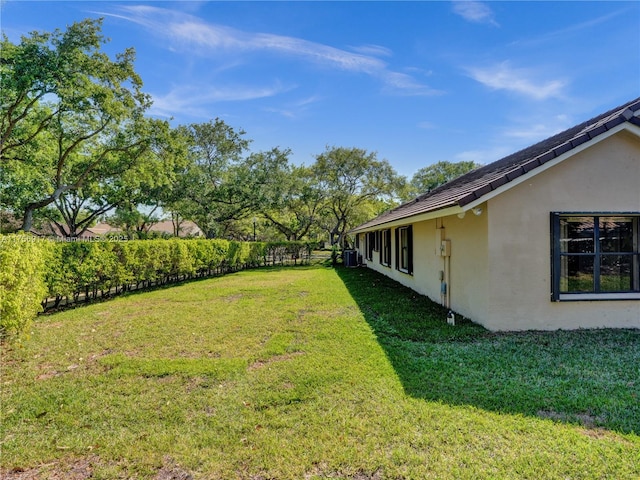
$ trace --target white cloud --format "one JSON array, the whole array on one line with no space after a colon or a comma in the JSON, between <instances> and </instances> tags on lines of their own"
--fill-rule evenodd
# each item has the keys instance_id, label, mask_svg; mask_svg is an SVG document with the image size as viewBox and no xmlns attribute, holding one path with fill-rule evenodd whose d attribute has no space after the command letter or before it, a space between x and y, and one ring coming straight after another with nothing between
<instances>
[{"instance_id":1,"label":"white cloud","mask_svg":"<svg viewBox=\"0 0 640 480\"><path fill-rule=\"evenodd\" d=\"M314 95L288 104L281 108L268 108L264 110L278 114L288 118L293 119L298 118L306 112L310 107L312 105L323 99L319 95Z\"/></svg>"},{"instance_id":2,"label":"white cloud","mask_svg":"<svg viewBox=\"0 0 640 480\"><path fill-rule=\"evenodd\" d=\"M562 29L551 31L539 36L514 42L516 45L534 47L546 43L556 43L564 41L561 37L569 37L586 30L595 30L597 27L602 28L609 28L602 25L610 22L620 16L631 12L631 8L622 8L605 15L593 18L584 22L570 25ZM596 30L594 36L598 34Z\"/></svg>"},{"instance_id":3,"label":"white cloud","mask_svg":"<svg viewBox=\"0 0 640 480\"><path fill-rule=\"evenodd\" d=\"M519 117L508 121L508 126L501 128L499 134L490 140L490 145L485 149L471 150L458 153L455 157L457 161L473 161L483 164L488 164L552 136L574 125L574 120L564 114L552 115L540 114L535 116L539 119L531 122Z\"/></svg>"},{"instance_id":4,"label":"white cloud","mask_svg":"<svg viewBox=\"0 0 640 480\"><path fill-rule=\"evenodd\" d=\"M453 5L453 11L469 22L487 24L495 26L499 26L494 17L493 11L484 3L472 0L454 0Z\"/></svg>"},{"instance_id":5,"label":"white cloud","mask_svg":"<svg viewBox=\"0 0 640 480\"><path fill-rule=\"evenodd\" d=\"M191 86L182 86L173 88L170 92L164 95L153 95L153 104L150 110L151 114L164 117L170 117L179 113L195 117L207 118L211 116L210 109L205 106L216 102L237 101L243 101L271 97L290 89L278 85L270 87L258 88L245 87L213 88L207 85Z\"/></svg>"},{"instance_id":6,"label":"white cloud","mask_svg":"<svg viewBox=\"0 0 640 480\"><path fill-rule=\"evenodd\" d=\"M552 136L570 127L575 123L566 115L560 114L555 116L551 116L545 115L544 120L536 123L526 123L507 128L503 132L503 136L507 138L519 140L532 144Z\"/></svg>"},{"instance_id":7,"label":"white cloud","mask_svg":"<svg viewBox=\"0 0 640 480\"><path fill-rule=\"evenodd\" d=\"M472 161L484 165L500 159L510 154L514 151L503 145L484 150L470 150L461 152L455 155L455 162L466 161Z\"/></svg>"},{"instance_id":8,"label":"white cloud","mask_svg":"<svg viewBox=\"0 0 640 480\"><path fill-rule=\"evenodd\" d=\"M382 57L389 57L393 55L392 51L386 47L381 46L377 45L372 45L368 44L370 45L354 46L350 47L353 51L364 55L368 55Z\"/></svg>"},{"instance_id":9,"label":"white cloud","mask_svg":"<svg viewBox=\"0 0 640 480\"><path fill-rule=\"evenodd\" d=\"M421 96L426 96L439 95L444 93L443 91L434 89L418 82L411 76L403 73L387 71L382 71L379 76L384 80L385 84L395 92L399 94Z\"/></svg>"},{"instance_id":10,"label":"white cloud","mask_svg":"<svg viewBox=\"0 0 640 480\"><path fill-rule=\"evenodd\" d=\"M208 23L194 16L180 12L149 6L120 6L122 13L117 15L106 13L101 14L125 19L140 25L161 37L170 39L171 44L168 48L183 50L203 56L218 56L222 54L238 55L244 53L257 52L297 58L303 61L341 70L370 75L382 81L389 90L409 95L433 95L433 90L406 74L395 72L388 67L387 63L376 56L389 56L393 53L384 47L373 45L354 47L355 53L330 46L294 37L263 33L246 32L225 26Z\"/></svg>"},{"instance_id":11,"label":"white cloud","mask_svg":"<svg viewBox=\"0 0 640 480\"><path fill-rule=\"evenodd\" d=\"M470 76L477 81L490 88L496 90L504 90L518 93L536 100L543 100L555 97L561 97L567 82L559 79L549 80L538 80L540 74L530 69L520 69L512 68L508 62L504 62L490 67L473 67L467 69Z\"/></svg>"}]
</instances>

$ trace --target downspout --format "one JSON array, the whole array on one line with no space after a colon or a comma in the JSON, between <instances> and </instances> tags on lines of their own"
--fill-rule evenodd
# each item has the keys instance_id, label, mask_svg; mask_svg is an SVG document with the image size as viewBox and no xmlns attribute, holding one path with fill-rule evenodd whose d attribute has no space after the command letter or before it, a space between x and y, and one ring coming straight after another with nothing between
<instances>
[{"instance_id":1,"label":"downspout","mask_svg":"<svg viewBox=\"0 0 640 480\"><path fill-rule=\"evenodd\" d=\"M436 222L436 255L442 257L443 263L443 267L439 275L440 284L441 304L447 308L450 308L450 251L451 245L450 240L445 239L445 233L443 224L441 219L441 224L438 228Z\"/></svg>"},{"instance_id":2,"label":"downspout","mask_svg":"<svg viewBox=\"0 0 640 480\"><path fill-rule=\"evenodd\" d=\"M446 255L443 259L444 283L444 301L443 305L447 308L450 308L450 270L449 272L450 266L450 262Z\"/></svg>"},{"instance_id":3,"label":"downspout","mask_svg":"<svg viewBox=\"0 0 640 480\"><path fill-rule=\"evenodd\" d=\"M445 278L445 302L444 306L447 308L451 308L451 269L450 240L443 240L443 255Z\"/></svg>"}]
</instances>

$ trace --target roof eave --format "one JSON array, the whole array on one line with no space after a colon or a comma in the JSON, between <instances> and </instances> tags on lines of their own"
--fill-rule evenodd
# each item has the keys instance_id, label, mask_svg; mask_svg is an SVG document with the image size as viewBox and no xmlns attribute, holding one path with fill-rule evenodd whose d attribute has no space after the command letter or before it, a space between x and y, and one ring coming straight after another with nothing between
<instances>
[{"instance_id":1,"label":"roof eave","mask_svg":"<svg viewBox=\"0 0 640 480\"><path fill-rule=\"evenodd\" d=\"M542 154L523 165L518 167L486 185L462 197L457 199L457 203L436 209L395 219L391 221L360 226L353 229L348 233L357 233L390 228L452 215L462 214L477 207L481 204L524 182L592 146L622 131L626 130L640 138L640 117L636 114L625 120L608 122L608 126L602 129L598 128L597 132L591 131L574 138L570 141Z\"/></svg>"},{"instance_id":2,"label":"roof eave","mask_svg":"<svg viewBox=\"0 0 640 480\"><path fill-rule=\"evenodd\" d=\"M478 195L474 192L459 200L459 205L465 212L476 207L481 204L526 181L571 157L600 142L624 130L628 131L640 138L640 121L627 121L616 126L586 141L581 142L574 147L557 156L553 157L548 152L540 157L548 157L536 167L515 177L511 180L507 180L489 191ZM640 120L637 116L631 120ZM504 178L508 177L511 171Z\"/></svg>"},{"instance_id":3,"label":"roof eave","mask_svg":"<svg viewBox=\"0 0 640 480\"><path fill-rule=\"evenodd\" d=\"M458 205L455 205L434 210L420 213L404 217L387 222L382 222L374 225L357 227L349 231L349 233L359 233L392 228L409 224L416 223L433 219L453 215L460 214L466 212Z\"/></svg>"}]
</instances>

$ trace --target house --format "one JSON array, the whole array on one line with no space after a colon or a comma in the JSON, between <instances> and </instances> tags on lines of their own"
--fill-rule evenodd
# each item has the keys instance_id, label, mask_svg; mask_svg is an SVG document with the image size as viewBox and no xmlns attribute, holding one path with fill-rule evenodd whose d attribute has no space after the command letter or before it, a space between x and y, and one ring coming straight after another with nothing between
<instances>
[{"instance_id":1,"label":"house","mask_svg":"<svg viewBox=\"0 0 640 480\"><path fill-rule=\"evenodd\" d=\"M95 239L104 238L105 236L116 235L122 234L122 230L118 227L114 227L108 224L103 222L99 222L94 226L86 229L84 233L81 236L81 238L91 239Z\"/></svg>"},{"instance_id":2,"label":"house","mask_svg":"<svg viewBox=\"0 0 640 480\"><path fill-rule=\"evenodd\" d=\"M197 224L192 221L184 220L179 223L178 230L178 237L205 237L204 232L199 228ZM169 220L165 220L152 224L149 229L149 232L154 232L165 235L174 236L175 228L173 221Z\"/></svg>"},{"instance_id":3,"label":"house","mask_svg":"<svg viewBox=\"0 0 640 480\"><path fill-rule=\"evenodd\" d=\"M103 222L98 222L95 226L86 228L77 238L81 240L97 240L119 235L126 235L122 229ZM201 229L192 221L185 220L181 222L178 229L179 237L183 238L188 237L203 237L205 236ZM148 227L148 232L153 232L159 235L169 237L174 236L175 227L172 221L168 220L154 223ZM36 232L40 235L51 236L61 238L67 237L60 227L53 222L48 222L40 232Z\"/></svg>"},{"instance_id":4,"label":"house","mask_svg":"<svg viewBox=\"0 0 640 480\"><path fill-rule=\"evenodd\" d=\"M638 98L516 153L477 169L353 229L357 249L367 267L378 271L492 330L550 330L607 327L640 329L640 102Z\"/></svg>"},{"instance_id":5,"label":"house","mask_svg":"<svg viewBox=\"0 0 640 480\"><path fill-rule=\"evenodd\" d=\"M64 224L58 224L52 221L44 223L38 230L32 228L32 233L41 236L70 239L72 238L76 238L80 240L97 240L106 236L120 235L123 231L106 223L99 222L95 226L85 228L83 232L76 237L70 237L67 235L68 227Z\"/></svg>"}]
</instances>

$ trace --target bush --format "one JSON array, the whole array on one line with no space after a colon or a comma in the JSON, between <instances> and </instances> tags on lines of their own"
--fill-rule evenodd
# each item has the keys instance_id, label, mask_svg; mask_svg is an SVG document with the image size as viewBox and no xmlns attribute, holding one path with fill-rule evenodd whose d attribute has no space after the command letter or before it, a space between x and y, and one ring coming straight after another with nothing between
<instances>
[{"instance_id":1,"label":"bush","mask_svg":"<svg viewBox=\"0 0 640 480\"><path fill-rule=\"evenodd\" d=\"M26 235L0 236L0 338L20 334L28 327L29 323L42 309L42 304L55 307L81 301L86 301L132 289L221 273L268 264L302 263L310 257L311 245L301 242L242 242L222 240L186 239L82 242L53 242Z\"/></svg>"},{"instance_id":2,"label":"bush","mask_svg":"<svg viewBox=\"0 0 640 480\"><path fill-rule=\"evenodd\" d=\"M47 292L43 277L44 267L50 254L50 245L46 242L35 239L27 235L20 234L16 235L0 236L0 340L4 340L9 337L18 336L28 329L32 320L42 309L41 302Z\"/></svg>"}]
</instances>

